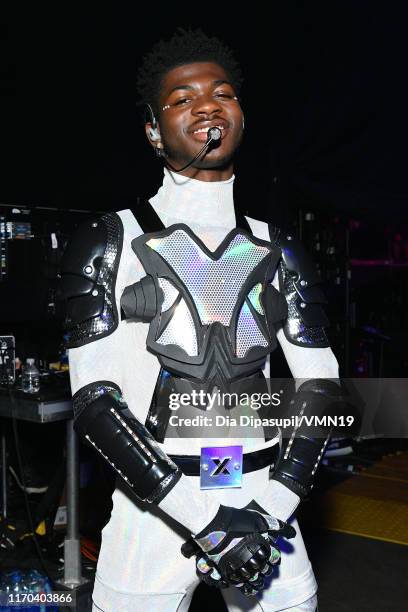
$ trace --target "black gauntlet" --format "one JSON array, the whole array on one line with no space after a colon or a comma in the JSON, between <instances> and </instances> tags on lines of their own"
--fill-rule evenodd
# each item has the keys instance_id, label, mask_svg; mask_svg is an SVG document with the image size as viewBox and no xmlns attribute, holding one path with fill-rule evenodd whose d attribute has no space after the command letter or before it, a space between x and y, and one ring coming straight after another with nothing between
<instances>
[{"instance_id":1,"label":"black gauntlet","mask_svg":"<svg viewBox=\"0 0 408 612\"><path fill-rule=\"evenodd\" d=\"M79 390L73 398L76 431L96 449L122 478L138 498L144 501L157 504L165 497L178 481L181 476L180 470L162 450L145 427L134 417L121 397L120 389L114 384L103 380L86 386Z\"/></svg>"},{"instance_id":2,"label":"black gauntlet","mask_svg":"<svg viewBox=\"0 0 408 612\"><path fill-rule=\"evenodd\" d=\"M279 481L294 492L302 499L307 497L313 486L313 478L320 462L331 435L333 417L339 416L343 409L341 387L335 381L324 379L312 379L302 384L290 404L290 416L298 417L298 422L293 429L289 438L283 441L282 449L272 478ZM309 424L306 419L310 420Z\"/></svg>"}]
</instances>

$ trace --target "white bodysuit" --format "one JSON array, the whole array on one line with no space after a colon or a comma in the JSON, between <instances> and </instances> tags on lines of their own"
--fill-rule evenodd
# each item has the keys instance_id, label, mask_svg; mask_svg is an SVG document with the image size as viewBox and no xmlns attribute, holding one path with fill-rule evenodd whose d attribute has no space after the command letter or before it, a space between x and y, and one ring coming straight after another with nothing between
<instances>
[{"instance_id":1,"label":"white bodysuit","mask_svg":"<svg viewBox=\"0 0 408 612\"><path fill-rule=\"evenodd\" d=\"M299 498L282 484L269 478L269 467L243 475L243 488L202 491L199 487L199 478L184 476L158 506L132 500L119 482L113 496L112 514L102 533L102 543L93 593L94 609L106 612L160 612L187 611L194 590L198 583L194 559L183 558L179 549L190 533L198 533L207 525L216 513L220 504L242 508L254 498L272 515L288 521L298 504ZM86 385L98 381L110 381L119 386L130 410L141 423L145 422L160 368L157 358L146 350L147 324L123 321L111 335L69 351L72 394ZM227 181L208 183L173 174L166 170L163 185L150 201L166 228L175 223L186 223L211 251L216 248L235 225L233 198L233 177ZM249 610L271 612L282 610L315 610L317 586L297 522L292 521L298 535L283 545L281 564L272 576L269 587L256 597L246 598L234 587L222 592L230 611ZM291 344L280 329L277 336L293 376L297 378L338 378L338 364L330 348L307 348ZM131 246L132 240L143 233L131 210L125 210L118 213L123 225L124 235L116 285L116 299L118 307L124 289L146 275ZM201 446L208 446L208 440L180 438L167 438L162 446L168 454L199 455ZM245 453L278 443L278 438L266 443L260 438L244 438L239 440ZM248 218L253 234L260 239L269 240L267 224Z\"/></svg>"}]
</instances>

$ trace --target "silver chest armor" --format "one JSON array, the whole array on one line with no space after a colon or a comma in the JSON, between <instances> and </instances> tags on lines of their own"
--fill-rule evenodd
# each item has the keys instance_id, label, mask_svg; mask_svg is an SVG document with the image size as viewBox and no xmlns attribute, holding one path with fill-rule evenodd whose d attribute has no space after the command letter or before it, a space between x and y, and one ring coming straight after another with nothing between
<instances>
[{"instance_id":1,"label":"silver chest armor","mask_svg":"<svg viewBox=\"0 0 408 612\"><path fill-rule=\"evenodd\" d=\"M171 373L209 385L226 385L239 378L253 373L263 366L267 354L277 346L273 323L282 318L282 297L270 284L275 272L281 252L268 242L257 239L240 229L231 230L214 253L210 251L185 224L177 224L161 232L141 235L132 242L132 247L155 286L156 294L161 297L156 313L150 324L147 342L148 349L158 357L162 366ZM264 296L267 286L269 295L273 295L276 301L275 318L270 308L266 309Z\"/></svg>"},{"instance_id":2,"label":"silver chest armor","mask_svg":"<svg viewBox=\"0 0 408 612\"><path fill-rule=\"evenodd\" d=\"M220 391L236 392L267 391L261 370L267 356L277 345L274 324L283 319L287 312L285 298L271 285L281 254L280 249L265 241L253 237L249 232L237 228L228 233L224 240L214 252L209 251L199 238L185 224L177 224L158 232L144 234L132 241L132 247L148 275L137 284L143 288L143 294L155 295L155 306L148 316L133 319L150 321L147 343L148 350L157 356L162 367L145 425L160 442L164 439L169 415L168 398L170 392L209 391L216 386ZM139 310L148 311L148 304L141 307L139 298Z\"/></svg>"}]
</instances>

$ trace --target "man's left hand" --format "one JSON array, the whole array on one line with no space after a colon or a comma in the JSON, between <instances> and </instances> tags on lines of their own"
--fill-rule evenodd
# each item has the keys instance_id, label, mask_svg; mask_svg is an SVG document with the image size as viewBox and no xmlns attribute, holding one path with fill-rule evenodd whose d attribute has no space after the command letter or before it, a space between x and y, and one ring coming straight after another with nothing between
<instances>
[{"instance_id":1,"label":"man's left hand","mask_svg":"<svg viewBox=\"0 0 408 612\"><path fill-rule=\"evenodd\" d=\"M240 538L236 545L228 550L228 562L217 563L217 556L209 551L205 552L200 548L194 538L189 539L182 547L182 554L187 557L196 556L196 564L197 574L206 584L220 588L226 588L230 586L236 586L246 595L252 595L264 588L265 577L271 574L275 565L280 563L280 550L276 542L279 537L293 538L296 533L293 527L269 515L258 506L251 503L243 511L251 510L264 525L264 529L259 529L252 534L235 533L236 536L245 536Z\"/></svg>"}]
</instances>

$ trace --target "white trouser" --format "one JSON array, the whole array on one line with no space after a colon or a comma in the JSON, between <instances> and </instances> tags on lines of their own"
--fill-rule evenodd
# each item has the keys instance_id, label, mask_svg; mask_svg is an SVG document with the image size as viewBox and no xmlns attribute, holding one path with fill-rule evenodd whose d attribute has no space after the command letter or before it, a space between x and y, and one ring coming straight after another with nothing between
<instances>
[{"instance_id":1,"label":"white trouser","mask_svg":"<svg viewBox=\"0 0 408 612\"><path fill-rule=\"evenodd\" d=\"M301 604L295 606L281 611L282 612L317 612L317 596L315 595ZM227 603L228 610L233 612L237 611L251 611L255 612L262 609L259 602L255 602L242 602L243 605L238 604L238 605ZM186 596L183 600L181 604L177 609L178 612L182 612L187 611L191 601L191 596ZM105 612L94 603L92 607L92 612ZM153 611L153 612L159 609L149 600L149 610ZM158 606L162 603L158 600L157 605Z\"/></svg>"},{"instance_id":2,"label":"white trouser","mask_svg":"<svg viewBox=\"0 0 408 612\"><path fill-rule=\"evenodd\" d=\"M199 581L196 575L194 558L185 559L179 549L188 536L182 528L155 506L135 503L122 490L116 489L113 495L113 508L111 518L102 533L102 543L93 593L94 609L106 612L139 612L144 609L150 612L187 612L194 591ZM274 571L268 587L261 592L258 597L247 598L233 587L222 592L229 611L274 612L284 610L308 610L314 612L316 605L315 599L302 608L299 604L304 604L315 595L317 587L297 521L292 522L297 534L293 540L281 541L282 557L281 565ZM243 507L268 486L269 467L243 475L242 489L220 489L211 491L221 504L237 507ZM194 482L199 497L199 477L190 477Z\"/></svg>"}]
</instances>

